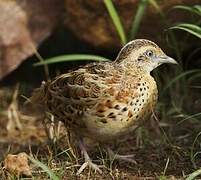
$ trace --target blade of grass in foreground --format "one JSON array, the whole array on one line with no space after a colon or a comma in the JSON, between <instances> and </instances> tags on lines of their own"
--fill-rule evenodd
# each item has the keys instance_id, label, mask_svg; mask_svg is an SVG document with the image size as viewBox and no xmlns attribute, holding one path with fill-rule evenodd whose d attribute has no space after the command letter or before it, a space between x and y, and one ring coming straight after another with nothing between
<instances>
[{"instance_id":1,"label":"blade of grass in foreground","mask_svg":"<svg viewBox=\"0 0 201 180\"><path fill-rule=\"evenodd\" d=\"M109 59L99 56L95 55L79 54L71 54L69 55L62 55L54 57L47 59L44 61L39 62L34 64L34 66L37 66L47 64L51 64L64 62L69 61L81 61L85 60L96 61L109 61Z\"/></svg>"},{"instance_id":2,"label":"blade of grass in foreground","mask_svg":"<svg viewBox=\"0 0 201 180\"><path fill-rule=\"evenodd\" d=\"M169 30L171 30L176 29L185 31L201 39L201 27L198 26L193 24L181 23L183 24L179 24L175 26L169 28Z\"/></svg>"},{"instance_id":3,"label":"blade of grass in foreground","mask_svg":"<svg viewBox=\"0 0 201 180\"><path fill-rule=\"evenodd\" d=\"M127 40L124 29L119 16L113 4L112 0L104 0L105 5L108 11L113 22L118 33L121 40L122 45L124 45L127 41Z\"/></svg>"},{"instance_id":4,"label":"blade of grass in foreground","mask_svg":"<svg viewBox=\"0 0 201 180\"><path fill-rule=\"evenodd\" d=\"M133 20L133 23L132 24L129 38L130 40L134 38L136 35L139 29L140 25L141 22L146 8L148 4L149 0L141 0L139 3L136 14Z\"/></svg>"},{"instance_id":5,"label":"blade of grass in foreground","mask_svg":"<svg viewBox=\"0 0 201 180\"><path fill-rule=\"evenodd\" d=\"M201 111L200 113L192 114L194 115L189 115L185 118L177 123L178 126L180 124L187 120L192 119L196 117L200 117L201 115Z\"/></svg>"},{"instance_id":6,"label":"blade of grass in foreground","mask_svg":"<svg viewBox=\"0 0 201 180\"><path fill-rule=\"evenodd\" d=\"M35 159L30 156L28 156L28 159L33 163L45 171L49 176L51 180L60 180L59 177L55 175L55 174L51 169L41 162Z\"/></svg>"},{"instance_id":7,"label":"blade of grass in foreground","mask_svg":"<svg viewBox=\"0 0 201 180\"><path fill-rule=\"evenodd\" d=\"M162 17L165 18L164 16L165 16L160 7L157 0L149 0L149 4L151 4Z\"/></svg>"},{"instance_id":8,"label":"blade of grass in foreground","mask_svg":"<svg viewBox=\"0 0 201 180\"><path fill-rule=\"evenodd\" d=\"M174 6L173 9L179 9L188 11L192 13L194 13L200 16L201 16L201 6L199 5L190 6L176 5L178 6Z\"/></svg>"},{"instance_id":9,"label":"blade of grass in foreground","mask_svg":"<svg viewBox=\"0 0 201 180\"><path fill-rule=\"evenodd\" d=\"M164 88L162 94L171 86L173 85L171 84L173 84L183 77L184 77L190 74L194 73L201 72L201 70L200 69L196 69L194 70L186 71L180 74L171 80Z\"/></svg>"},{"instance_id":10,"label":"blade of grass in foreground","mask_svg":"<svg viewBox=\"0 0 201 180\"><path fill-rule=\"evenodd\" d=\"M200 137L201 133L200 131L196 136L191 147L190 155L192 164L193 164L194 169L197 169L197 165L196 164L195 159L198 154L200 154L200 151L196 152L193 151L196 150L196 143L199 143L197 142L199 137Z\"/></svg>"},{"instance_id":11,"label":"blade of grass in foreground","mask_svg":"<svg viewBox=\"0 0 201 180\"><path fill-rule=\"evenodd\" d=\"M201 175L201 169L199 169L195 171L189 175L188 176L185 180L195 180L197 176Z\"/></svg>"}]
</instances>

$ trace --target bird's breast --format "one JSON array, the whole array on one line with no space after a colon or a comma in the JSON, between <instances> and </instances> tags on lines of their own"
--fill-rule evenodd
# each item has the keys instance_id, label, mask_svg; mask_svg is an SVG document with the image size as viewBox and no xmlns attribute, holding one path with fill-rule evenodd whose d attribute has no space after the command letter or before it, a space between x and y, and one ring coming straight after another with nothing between
<instances>
[{"instance_id":1,"label":"bird's breast","mask_svg":"<svg viewBox=\"0 0 201 180\"><path fill-rule=\"evenodd\" d=\"M132 80L125 82L123 88L119 89L115 87L108 89L109 96L102 97L99 101L90 112L85 120L86 120L86 124L89 130L93 136L97 138L97 137L101 140L105 140L112 139L121 135L127 134L131 131L135 130L147 117L153 110L157 101L157 87L154 79L150 76L151 77L139 78L137 83Z\"/></svg>"}]
</instances>

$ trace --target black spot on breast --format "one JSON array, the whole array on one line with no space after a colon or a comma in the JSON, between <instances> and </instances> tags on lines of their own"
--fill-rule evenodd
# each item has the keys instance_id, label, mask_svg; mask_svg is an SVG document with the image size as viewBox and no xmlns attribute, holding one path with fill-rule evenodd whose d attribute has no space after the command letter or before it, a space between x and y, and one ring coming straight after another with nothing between
<instances>
[{"instance_id":1,"label":"black spot on breast","mask_svg":"<svg viewBox=\"0 0 201 180\"><path fill-rule=\"evenodd\" d=\"M133 114L130 110L128 113L128 117L130 118L133 117Z\"/></svg>"},{"instance_id":2,"label":"black spot on breast","mask_svg":"<svg viewBox=\"0 0 201 180\"><path fill-rule=\"evenodd\" d=\"M142 88L140 88L140 91L142 91Z\"/></svg>"},{"instance_id":3,"label":"black spot on breast","mask_svg":"<svg viewBox=\"0 0 201 180\"><path fill-rule=\"evenodd\" d=\"M114 107L116 110L120 110L120 106L119 105L115 105Z\"/></svg>"},{"instance_id":4,"label":"black spot on breast","mask_svg":"<svg viewBox=\"0 0 201 180\"><path fill-rule=\"evenodd\" d=\"M140 117L138 116L137 114L136 118Z\"/></svg>"},{"instance_id":5,"label":"black spot on breast","mask_svg":"<svg viewBox=\"0 0 201 180\"><path fill-rule=\"evenodd\" d=\"M127 107L124 107L122 110L122 112L124 112L128 110Z\"/></svg>"},{"instance_id":6,"label":"black spot on breast","mask_svg":"<svg viewBox=\"0 0 201 180\"><path fill-rule=\"evenodd\" d=\"M106 107L111 108L113 107L112 101L111 100L107 100L105 104Z\"/></svg>"},{"instance_id":7,"label":"black spot on breast","mask_svg":"<svg viewBox=\"0 0 201 180\"><path fill-rule=\"evenodd\" d=\"M106 117L111 118L116 118L116 115L112 112Z\"/></svg>"},{"instance_id":8,"label":"black spot on breast","mask_svg":"<svg viewBox=\"0 0 201 180\"><path fill-rule=\"evenodd\" d=\"M105 119L101 119L100 121L105 124L107 123L107 120Z\"/></svg>"}]
</instances>

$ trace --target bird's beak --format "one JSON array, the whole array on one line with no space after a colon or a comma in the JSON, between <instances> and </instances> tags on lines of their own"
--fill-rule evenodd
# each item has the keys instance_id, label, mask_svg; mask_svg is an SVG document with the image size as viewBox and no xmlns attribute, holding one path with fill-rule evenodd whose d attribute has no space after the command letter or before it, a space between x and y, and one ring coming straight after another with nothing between
<instances>
[{"instance_id":1,"label":"bird's beak","mask_svg":"<svg viewBox=\"0 0 201 180\"><path fill-rule=\"evenodd\" d=\"M178 64L178 62L172 58L168 56L160 56L156 58L157 60L155 61L157 61L161 64L165 63Z\"/></svg>"}]
</instances>

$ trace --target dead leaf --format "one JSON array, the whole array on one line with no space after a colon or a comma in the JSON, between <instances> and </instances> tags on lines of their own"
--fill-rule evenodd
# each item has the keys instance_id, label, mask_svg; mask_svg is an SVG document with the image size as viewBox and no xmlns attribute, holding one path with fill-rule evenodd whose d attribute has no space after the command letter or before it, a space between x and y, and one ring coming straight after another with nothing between
<instances>
[{"instance_id":1,"label":"dead leaf","mask_svg":"<svg viewBox=\"0 0 201 180\"><path fill-rule=\"evenodd\" d=\"M28 163L28 161L27 154L23 152L24 153L20 153L16 155L10 154L8 154L4 161L4 168L9 172L16 175L19 175L32 176L31 169Z\"/></svg>"}]
</instances>

